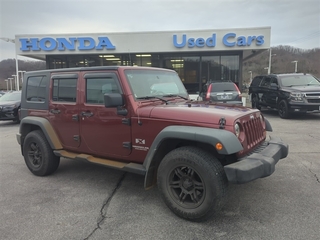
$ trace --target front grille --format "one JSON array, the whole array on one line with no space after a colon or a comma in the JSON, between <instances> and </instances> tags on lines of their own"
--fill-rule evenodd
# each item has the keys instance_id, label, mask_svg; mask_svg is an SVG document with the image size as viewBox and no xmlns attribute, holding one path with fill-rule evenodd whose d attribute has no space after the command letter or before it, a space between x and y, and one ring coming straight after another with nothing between
<instances>
[{"instance_id":1,"label":"front grille","mask_svg":"<svg viewBox=\"0 0 320 240\"><path fill-rule=\"evenodd\" d=\"M247 141L248 150L255 146L259 143L264 139L264 130L262 126L260 118L254 118L243 123L244 129L245 134Z\"/></svg>"},{"instance_id":2,"label":"front grille","mask_svg":"<svg viewBox=\"0 0 320 240\"><path fill-rule=\"evenodd\" d=\"M320 103L320 92L310 92L305 94L306 96L306 100L307 98L308 103Z\"/></svg>"}]
</instances>

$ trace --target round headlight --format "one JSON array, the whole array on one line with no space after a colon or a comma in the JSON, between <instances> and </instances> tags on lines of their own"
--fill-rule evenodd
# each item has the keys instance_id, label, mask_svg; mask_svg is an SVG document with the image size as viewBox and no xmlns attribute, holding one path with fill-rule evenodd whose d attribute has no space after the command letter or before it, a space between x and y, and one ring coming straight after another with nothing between
<instances>
[{"instance_id":1,"label":"round headlight","mask_svg":"<svg viewBox=\"0 0 320 240\"><path fill-rule=\"evenodd\" d=\"M235 133L238 138L240 134L240 127L238 123L237 122L234 126Z\"/></svg>"}]
</instances>

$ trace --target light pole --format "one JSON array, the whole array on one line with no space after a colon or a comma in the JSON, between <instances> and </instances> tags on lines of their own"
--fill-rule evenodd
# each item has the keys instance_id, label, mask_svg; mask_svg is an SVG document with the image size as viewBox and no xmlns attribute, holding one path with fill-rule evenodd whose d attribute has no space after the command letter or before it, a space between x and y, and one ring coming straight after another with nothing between
<instances>
[{"instance_id":1,"label":"light pole","mask_svg":"<svg viewBox=\"0 0 320 240\"><path fill-rule=\"evenodd\" d=\"M19 71L17 72L21 73L21 83L23 83L23 81L24 73L27 71Z\"/></svg>"},{"instance_id":2,"label":"light pole","mask_svg":"<svg viewBox=\"0 0 320 240\"><path fill-rule=\"evenodd\" d=\"M8 78L9 81L10 79L10 89L12 92L12 82L13 78Z\"/></svg>"},{"instance_id":3,"label":"light pole","mask_svg":"<svg viewBox=\"0 0 320 240\"><path fill-rule=\"evenodd\" d=\"M16 76L18 76L18 62L17 55L17 51L15 48L15 53L16 69ZM15 39L5 38L0 38L2 40L8 42L15 43ZM18 77L17 77L16 81L17 79L16 85L16 89L18 92L19 88Z\"/></svg>"},{"instance_id":4,"label":"light pole","mask_svg":"<svg viewBox=\"0 0 320 240\"><path fill-rule=\"evenodd\" d=\"M295 73L297 73L297 65L298 61L296 60L291 62L291 63L295 63Z\"/></svg>"},{"instance_id":5,"label":"light pole","mask_svg":"<svg viewBox=\"0 0 320 240\"><path fill-rule=\"evenodd\" d=\"M17 83L17 75L12 75L14 78L16 85ZM16 86L16 92L17 90L17 84ZM19 89L18 88L18 90L19 90Z\"/></svg>"},{"instance_id":6,"label":"light pole","mask_svg":"<svg viewBox=\"0 0 320 240\"><path fill-rule=\"evenodd\" d=\"M272 48L270 48L269 51L269 63L268 70L268 74L271 74L271 66L272 56L276 56L276 54L272 54Z\"/></svg>"},{"instance_id":7,"label":"light pole","mask_svg":"<svg viewBox=\"0 0 320 240\"><path fill-rule=\"evenodd\" d=\"M5 80L7 87L7 93L8 91L8 79L5 79Z\"/></svg>"}]
</instances>

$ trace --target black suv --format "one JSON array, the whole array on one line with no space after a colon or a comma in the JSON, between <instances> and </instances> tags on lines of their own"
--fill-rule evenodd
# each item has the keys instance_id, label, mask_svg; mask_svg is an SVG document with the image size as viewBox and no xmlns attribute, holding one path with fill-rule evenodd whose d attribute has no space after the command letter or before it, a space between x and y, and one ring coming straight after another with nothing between
<instances>
[{"instance_id":1,"label":"black suv","mask_svg":"<svg viewBox=\"0 0 320 240\"><path fill-rule=\"evenodd\" d=\"M222 81L212 81L208 82L203 86L202 90L199 95L199 100L203 100L213 102L219 102L231 104L242 105L242 98L241 93L239 89L235 83L231 81L224 81L220 80Z\"/></svg>"},{"instance_id":2,"label":"black suv","mask_svg":"<svg viewBox=\"0 0 320 240\"><path fill-rule=\"evenodd\" d=\"M254 78L249 88L249 94L251 95L252 107L254 108L261 109L261 107L268 107L277 109L280 117L283 118L289 118L294 113L320 112L320 81L312 75L303 73L293 73L289 74L273 74L265 76L258 76Z\"/></svg>"}]
</instances>

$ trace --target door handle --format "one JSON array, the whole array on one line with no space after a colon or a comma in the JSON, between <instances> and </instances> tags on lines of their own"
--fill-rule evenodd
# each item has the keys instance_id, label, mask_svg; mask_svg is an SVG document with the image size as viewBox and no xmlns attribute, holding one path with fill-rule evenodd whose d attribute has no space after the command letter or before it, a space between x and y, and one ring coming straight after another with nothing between
<instances>
[{"instance_id":1,"label":"door handle","mask_svg":"<svg viewBox=\"0 0 320 240\"><path fill-rule=\"evenodd\" d=\"M87 111L85 112L81 112L81 116L90 117L92 117L94 115L93 112Z\"/></svg>"},{"instance_id":2,"label":"door handle","mask_svg":"<svg viewBox=\"0 0 320 240\"><path fill-rule=\"evenodd\" d=\"M59 114L61 111L58 109L51 109L50 112L54 114Z\"/></svg>"}]
</instances>

